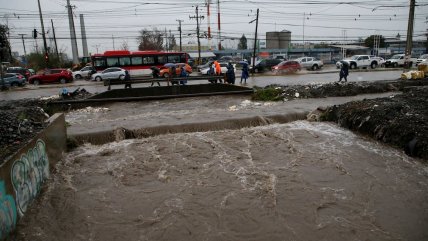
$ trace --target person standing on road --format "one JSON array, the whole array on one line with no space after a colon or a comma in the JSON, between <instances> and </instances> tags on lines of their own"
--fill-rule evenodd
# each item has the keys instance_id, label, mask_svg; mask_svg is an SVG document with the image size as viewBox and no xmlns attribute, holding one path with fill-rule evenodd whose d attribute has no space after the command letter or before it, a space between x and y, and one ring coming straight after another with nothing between
<instances>
[{"instance_id":1,"label":"person standing on road","mask_svg":"<svg viewBox=\"0 0 428 241\"><path fill-rule=\"evenodd\" d=\"M130 75L128 71L129 70L125 70L125 79L124 77L125 85L125 89L128 88L132 88L131 84L131 80Z\"/></svg>"},{"instance_id":2,"label":"person standing on road","mask_svg":"<svg viewBox=\"0 0 428 241\"><path fill-rule=\"evenodd\" d=\"M221 74L221 67L218 61L214 61L215 68L215 72L217 76L221 76L222 72ZM218 79L221 84L222 82L221 77L220 79ZM217 79L216 82L214 83L217 83Z\"/></svg>"},{"instance_id":3,"label":"person standing on road","mask_svg":"<svg viewBox=\"0 0 428 241\"><path fill-rule=\"evenodd\" d=\"M180 80L180 84L183 85L185 85L187 82L188 73L186 72L184 64L181 68L180 75L181 78L185 78L185 80Z\"/></svg>"},{"instance_id":4,"label":"person standing on road","mask_svg":"<svg viewBox=\"0 0 428 241\"><path fill-rule=\"evenodd\" d=\"M160 78L160 70L155 66L153 66L151 67L152 71L152 77L153 79L157 79ZM152 81L151 86L155 85L154 84L154 81ZM157 82L158 86L161 86L159 81Z\"/></svg>"},{"instance_id":5,"label":"person standing on road","mask_svg":"<svg viewBox=\"0 0 428 241\"><path fill-rule=\"evenodd\" d=\"M249 76L249 70L248 63L243 63L242 71L241 75L241 79L240 83L242 83L243 78L244 79L244 83L246 83L246 81Z\"/></svg>"},{"instance_id":6,"label":"person standing on road","mask_svg":"<svg viewBox=\"0 0 428 241\"><path fill-rule=\"evenodd\" d=\"M339 76L340 77L338 82L341 82L342 80L342 78L344 78L344 82L347 82L347 77L349 73L349 71L348 64L344 62L342 62L340 71Z\"/></svg>"},{"instance_id":7,"label":"person standing on road","mask_svg":"<svg viewBox=\"0 0 428 241\"><path fill-rule=\"evenodd\" d=\"M230 84L235 84L235 76L234 67L230 61L227 67L227 71L226 74L227 78L227 82Z\"/></svg>"}]
</instances>

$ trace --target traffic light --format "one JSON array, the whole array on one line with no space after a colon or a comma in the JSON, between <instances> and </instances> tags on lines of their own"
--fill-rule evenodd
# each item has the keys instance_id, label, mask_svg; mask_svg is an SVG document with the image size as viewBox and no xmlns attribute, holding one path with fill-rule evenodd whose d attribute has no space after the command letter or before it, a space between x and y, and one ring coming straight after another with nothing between
<instances>
[{"instance_id":1,"label":"traffic light","mask_svg":"<svg viewBox=\"0 0 428 241\"><path fill-rule=\"evenodd\" d=\"M33 38L36 39L37 37L37 31L35 28L33 31Z\"/></svg>"}]
</instances>

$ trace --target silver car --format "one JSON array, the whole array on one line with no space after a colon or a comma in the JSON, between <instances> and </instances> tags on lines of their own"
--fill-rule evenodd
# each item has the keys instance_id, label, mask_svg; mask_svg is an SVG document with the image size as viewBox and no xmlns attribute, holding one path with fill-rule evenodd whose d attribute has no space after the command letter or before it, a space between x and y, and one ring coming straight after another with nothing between
<instances>
[{"instance_id":1,"label":"silver car","mask_svg":"<svg viewBox=\"0 0 428 241\"><path fill-rule=\"evenodd\" d=\"M93 72L94 74L95 70L92 66L87 66L77 71L74 71L73 73L73 77L76 79L81 79L87 77L89 77Z\"/></svg>"},{"instance_id":2,"label":"silver car","mask_svg":"<svg viewBox=\"0 0 428 241\"><path fill-rule=\"evenodd\" d=\"M121 68L115 67L110 67L112 68L108 68L101 72L96 73L92 75L91 80L99 81L108 80L106 79L115 80L123 80L125 79L126 71L125 73L126 70Z\"/></svg>"},{"instance_id":3,"label":"silver car","mask_svg":"<svg viewBox=\"0 0 428 241\"><path fill-rule=\"evenodd\" d=\"M19 86L23 86L26 84L26 80L25 77L18 73L6 73L5 75L4 73L3 79L4 83L3 84L0 79L0 85L0 86L4 84L6 86L10 87Z\"/></svg>"},{"instance_id":4,"label":"silver car","mask_svg":"<svg viewBox=\"0 0 428 241\"><path fill-rule=\"evenodd\" d=\"M303 57L295 59L295 61L299 62L299 63L302 67L303 68L310 70L317 70L323 67L323 61L320 60L316 58L312 57Z\"/></svg>"}]
</instances>

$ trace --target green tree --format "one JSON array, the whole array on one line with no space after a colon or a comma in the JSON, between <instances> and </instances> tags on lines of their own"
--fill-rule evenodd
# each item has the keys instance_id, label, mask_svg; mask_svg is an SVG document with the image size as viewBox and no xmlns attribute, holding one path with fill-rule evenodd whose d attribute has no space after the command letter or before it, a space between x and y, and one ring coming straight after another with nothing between
<instances>
[{"instance_id":1,"label":"green tree","mask_svg":"<svg viewBox=\"0 0 428 241\"><path fill-rule=\"evenodd\" d=\"M152 30L146 29L146 28L140 31L140 35L138 38L139 44L138 49L141 50L155 50L159 51L163 49L163 35L161 31L154 27Z\"/></svg>"},{"instance_id":2,"label":"green tree","mask_svg":"<svg viewBox=\"0 0 428 241\"><path fill-rule=\"evenodd\" d=\"M366 47L374 48L375 38L381 39L380 40L379 47L382 48L386 47L385 42L385 40L383 36L381 35L371 35L371 36L365 39L364 42Z\"/></svg>"},{"instance_id":3,"label":"green tree","mask_svg":"<svg viewBox=\"0 0 428 241\"><path fill-rule=\"evenodd\" d=\"M8 62L12 62L11 56L10 53L10 44L8 39L7 34L9 30L7 26L5 25L0 25L0 52L2 60L0 61Z\"/></svg>"},{"instance_id":4,"label":"green tree","mask_svg":"<svg viewBox=\"0 0 428 241\"><path fill-rule=\"evenodd\" d=\"M248 48L247 43L247 39L244 34L243 34L241 38L240 39L238 46L238 49L246 49Z\"/></svg>"}]
</instances>

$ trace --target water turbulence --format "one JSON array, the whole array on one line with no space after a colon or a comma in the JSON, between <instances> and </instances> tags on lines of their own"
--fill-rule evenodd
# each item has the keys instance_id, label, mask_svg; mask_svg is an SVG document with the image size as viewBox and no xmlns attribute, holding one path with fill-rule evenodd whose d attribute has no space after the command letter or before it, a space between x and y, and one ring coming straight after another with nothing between
<instances>
[{"instance_id":1,"label":"water turbulence","mask_svg":"<svg viewBox=\"0 0 428 241\"><path fill-rule=\"evenodd\" d=\"M428 170L427 166L393 149L355 135L332 124L298 121L286 124L277 124L231 130L168 134L139 139L129 139L97 146L89 144L80 147L67 155L64 162L57 166L58 172L53 177L42 197L26 216L18 229L17 239L23 238L33 240L65 240L428 240L428 212Z\"/></svg>"}]
</instances>

